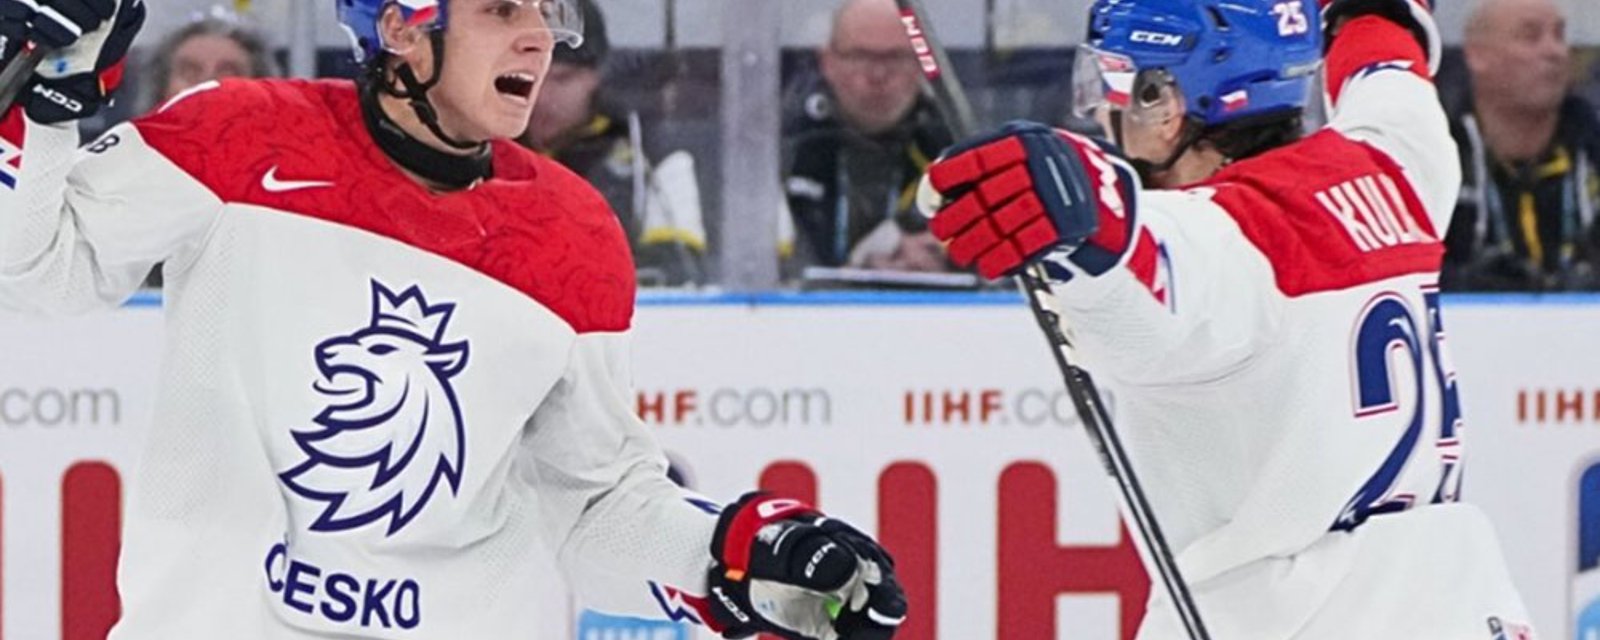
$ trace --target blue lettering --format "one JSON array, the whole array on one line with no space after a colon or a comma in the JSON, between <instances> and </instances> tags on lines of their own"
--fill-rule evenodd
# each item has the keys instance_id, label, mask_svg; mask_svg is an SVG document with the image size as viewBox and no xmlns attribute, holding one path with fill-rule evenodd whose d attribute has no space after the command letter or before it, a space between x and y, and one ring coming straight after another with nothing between
<instances>
[{"instance_id":1,"label":"blue lettering","mask_svg":"<svg viewBox=\"0 0 1600 640\"><path fill-rule=\"evenodd\" d=\"M332 603L327 600L322 602L320 608L322 615L336 622L348 622L355 616L356 604L351 594L358 592L361 585L360 581L348 575L340 573L332 573L326 583L326 594ZM331 604L337 604L339 608L335 609Z\"/></svg>"},{"instance_id":2,"label":"blue lettering","mask_svg":"<svg viewBox=\"0 0 1600 640\"><path fill-rule=\"evenodd\" d=\"M385 581L381 589L377 588L378 582L369 578L367 582L363 600L361 625L365 627L370 626L370 619L375 612L385 629L390 627L389 616L383 600L395 586L395 580Z\"/></svg>"},{"instance_id":3,"label":"blue lettering","mask_svg":"<svg viewBox=\"0 0 1600 640\"><path fill-rule=\"evenodd\" d=\"M275 566L280 567L287 553L286 545L281 542L272 546L267 556L264 567L266 573L267 583L271 591L275 593L282 591L284 587L283 581L274 577L274 570Z\"/></svg>"},{"instance_id":4,"label":"blue lettering","mask_svg":"<svg viewBox=\"0 0 1600 640\"><path fill-rule=\"evenodd\" d=\"M401 583L395 597L394 614L395 621L402 629L414 629L420 624L420 587L415 581L408 579ZM409 613L406 612L409 603Z\"/></svg>"},{"instance_id":5,"label":"blue lettering","mask_svg":"<svg viewBox=\"0 0 1600 640\"><path fill-rule=\"evenodd\" d=\"M368 579L328 569L293 557L287 543L281 542L270 547L263 562L265 585L289 607L306 614L321 617L335 623L360 624L363 628L378 625L384 628L416 629L422 621L421 585L413 579Z\"/></svg>"},{"instance_id":6,"label":"blue lettering","mask_svg":"<svg viewBox=\"0 0 1600 640\"><path fill-rule=\"evenodd\" d=\"M303 563L297 560L291 560L285 580L286 586L283 592L283 601L289 606L306 613L312 613L315 609L314 605L295 600L296 594L303 593L313 596L316 592L315 583L300 581L302 574L307 575L312 578L320 577L321 573L320 569L314 566Z\"/></svg>"}]
</instances>

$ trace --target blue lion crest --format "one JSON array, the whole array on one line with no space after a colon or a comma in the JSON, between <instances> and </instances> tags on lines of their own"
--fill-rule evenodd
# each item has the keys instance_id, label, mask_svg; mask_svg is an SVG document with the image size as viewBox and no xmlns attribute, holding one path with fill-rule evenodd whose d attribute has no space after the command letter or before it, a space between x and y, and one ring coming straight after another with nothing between
<instances>
[{"instance_id":1,"label":"blue lion crest","mask_svg":"<svg viewBox=\"0 0 1600 640\"><path fill-rule=\"evenodd\" d=\"M454 495L459 490L465 451L465 433L459 405L450 381L468 365L469 344L464 340L448 344L444 336L455 307L453 303L430 304L416 285L396 294L374 279L370 323L352 333L323 340L314 351L320 377L312 386L329 403L314 419L315 426L292 434L306 460L278 476L291 491L304 498L323 503L322 513L309 529L324 532L351 530L388 517L387 535L394 535L418 515L443 481Z\"/></svg>"}]
</instances>

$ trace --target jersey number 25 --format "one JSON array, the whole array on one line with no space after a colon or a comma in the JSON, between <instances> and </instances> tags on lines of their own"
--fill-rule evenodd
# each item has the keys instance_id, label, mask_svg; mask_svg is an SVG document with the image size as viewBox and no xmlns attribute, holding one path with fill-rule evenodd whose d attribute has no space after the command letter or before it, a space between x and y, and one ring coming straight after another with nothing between
<instances>
[{"instance_id":1,"label":"jersey number 25","mask_svg":"<svg viewBox=\"0 0 1600 640\"><path fill-rule=\"evenodd\" d=\"M1454 502L1458 496L1462 474L1458 433L1462 421L1455 376L1444 361L1443 332L1438 289L1430 285L1422 290L1425 309L1424 324L1419 326L1411 305L1400 295L1392 293L1381 294L1369 302L1355 324L1353 366L1357 417L1364 417L1401 410L1395 363L1409 361L1415 400L1407 426L1394 447L1378 469L1341 510L1331 529L1351 530L1373 515L1405 510L1417 503L1418 490L1432 492L1428 503ZM1428 479L1405 478L1408 486L1402 486L1402 476L1424 436L1429 397L1439 398L1439 423L1434 430L1440 472L1435 485ZM1437 392L1427 393L1431 385Z\"/></svg>"}]
</instances>

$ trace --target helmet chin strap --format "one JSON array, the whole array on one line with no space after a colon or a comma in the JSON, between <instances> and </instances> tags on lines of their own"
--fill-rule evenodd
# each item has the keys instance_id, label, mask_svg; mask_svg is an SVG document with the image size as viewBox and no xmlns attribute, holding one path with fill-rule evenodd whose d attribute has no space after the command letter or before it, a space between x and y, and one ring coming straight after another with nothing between
<instances>
[{"instance_id":1,"label":"helmet chin strap","mask_svg":"<svg viewBox=\"0 0 1600 640\"><path fill-rule=\"evenodd\" d=\"M373 66L362 78L360 96L364 122L375 143L396 163L425 180L449 190L465 189L493 176L492 149L488 142L464 143L453 139L444 133L438 123L437 114L425 95L438 82L443 63L442 38L436 31L432 39L437 64L432 79L420 83L409 65L403 63L396 68L395 75L404 89L395 87L381 62ZM380 105L380 93L407 100L420 119L439 140L456 149L471 152L466 154L449 153L423 143L390 118Z\"/></svg>"},{"instance_id":2,"label":"helmet chin strap","mask_svg":"<svg viewBox=\"0 0 1600 640\"><path fill-rule=\"evenodd\" d=\"M443 30L430 32L429 40L433 50L434 68L431 78L424 82L419 80L409 63L401 63L395 70L396 76L404 90L394 88L386 79L383 84L384 91L395 97L406 99L420 120L433 135L450 147L461 150L478 150L486 145L486 141L460 141L445 133L439 121L438 112L428 99L427 93L440 82L444 63Z\"/></svg>"}]
</instances>

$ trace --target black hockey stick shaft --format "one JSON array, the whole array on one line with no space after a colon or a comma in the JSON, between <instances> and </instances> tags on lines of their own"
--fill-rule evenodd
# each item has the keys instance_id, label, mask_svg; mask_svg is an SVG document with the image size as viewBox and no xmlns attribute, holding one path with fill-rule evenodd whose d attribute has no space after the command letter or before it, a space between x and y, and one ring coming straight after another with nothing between
<instances>
[{"instance_id":1,"label":"black hockey stick shaft","mask_svg":"<svg viewBox=\"0 0 1600 640\"><path fill-rule=\"evenodd\" d=\"M1140 537L1191 640L1210 640L1190 591L1179 570L1174 554L1161 529L1096 387L1089 373L1075 365L1073 348L1063 329L1063 320L1054 308L1054 297L1043 268L1034 264L1018 276L1019 286L1035 319L1051 346L1051 351L1078 413L1107 470L1118 486L1126 513L1139 531ZM972 109L946 51L930 30L927 15L919 0L896 0L937 109L958 140L970 137L976 130Z\"/></svg>"},{"instance_id":2,"label":"black hockey stick shaft","mask_svg":"<svg viewBox=\"0 0 1600 640\"><path fill-rule=\"evenodd\" d=\"M46 53L44 48L29 44L24 46L23 53L12 60L0 72L0 113L5 113L16 100L19 94L26 83L33 75L34 71L42 61Z\"/></svg>"}]
</instances>

